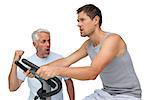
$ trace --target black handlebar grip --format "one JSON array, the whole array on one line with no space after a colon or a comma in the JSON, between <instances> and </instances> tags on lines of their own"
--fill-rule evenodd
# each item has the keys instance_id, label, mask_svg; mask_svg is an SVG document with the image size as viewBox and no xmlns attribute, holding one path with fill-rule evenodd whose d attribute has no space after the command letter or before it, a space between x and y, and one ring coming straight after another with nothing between
<instances>
[{"instance_id":1,"label":"black handlebar grip","mask_svg":"<svg viewBox=\"0 0 150 100\"><path fill-rule=\"evenodd\" d=\"M22 59L22 62L30 67L32 67L30 68L36 71L40 68L36 65L32 63L26 59Z\"/></svg>"},{"instance_id":2,"label":"black handlebar grip","mask_svg":"<svg viewBox=\"0 0 150 100\"><path fill-rule=\"evenodd\" d=\"M59 87L57 87L58 88L53 91L46 93L42 94L43 97L49 97L56 94L61 90L62 86L61 80L60 80L56 77L52 78L48 80L45 80L47 83L48 84L53 88L55 88L57 83L57 85ZM22 59L22 62L29 66L29 68L30 66L32 70L36 71L40 68L38 66L25 59ZM24 64L23 66L19 61L15 61L15 64L21 68L22 70L26 72L28 70L25 66L24 68ZM53 81L57 82L56 83L56 85L54 82ZM42 82L41 80L40 82Z\"/></svg>"},{"instance_id":3,"label":"black handlebar grip","mask_svg":"<svg viewBox=\"0 0 150 100\"><path fill-rule=\"evenodd\" d=\"M24 64L23 66L19 61L15 61L15 64L18 66L25 72L28 70L25 66L24 68Z\"/></svg>"},{"instance_id":4,"label":"black handlebar grip","mask_svg":"<svg viewBox=\"0 0 150 100\"><path fill-rule=\"evenodd\" d=\"M30 67L32 67L30 68L36 72L40 67L39 67L26 59L22 59L22 62ZM50 85L51 85L52 88L55 88L56 86L56 84L52 81L50 80L52 79L49 79L45 81Z\"/></svg>"}]
</instances>

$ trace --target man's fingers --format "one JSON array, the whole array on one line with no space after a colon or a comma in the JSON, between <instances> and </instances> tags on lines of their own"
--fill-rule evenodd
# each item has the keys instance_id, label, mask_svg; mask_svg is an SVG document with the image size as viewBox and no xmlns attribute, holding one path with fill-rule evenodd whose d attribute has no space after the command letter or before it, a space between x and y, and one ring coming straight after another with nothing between
<instances>
[{"instance_id":1,"label":"man's fingers","mask_svg":"<svg viewBox=\"0 0 150 100\"><path fill-rule=\"evenodd\" d=\"M28 69L27 71L23 73L27 76L28 76L28 75L30 72Z\"/></svg>"},{"instance_id":2,"label":"man's fingers","mask_svg":"<svg viewBox=\"0 0 150 100\"><path fill-rule=\"evenodd\" d=\"M37 71L36 74L40 76L41 77L46 80L49 79L49 77L48 79L46 72L47 74L47 66L42 66L44 67L40 67Z\"/></svg>"},{"instance_id":3,"label":"man's fingers","mask_svg":"<svg viewBox=\"0 0 150 100\"><path fill-rule=\"evenodd\" d=\"M25 53L24 52L23 50L16 50L15 53L14 57L14 61L20 60L21 56Z\"/></svg>"},{"instance_id":4,"label":"man's fingers","mask_svg":"<svg viewBox=\"0 0 150 100\"><path fill-rule=\"evenodd\" d=\"M25 76L32 78L35 76L28 70L25 72L24 71Z\"/></svg>"},{"instance_id":5,"label":"man's fingers","mask_svg":"<svg viewBox=\"0 0 150 100\"><path fill-rule=\"evenodd\" d=\"M28 76L28 77L33 78L34 76L31 72Z\"/></svg>"},{"instance_id":6,"label":"man's fingers","mask_svg":"<svg viewBox=\"0 0 150 100\"><path fill-rule=\"evenodd\" d=\"M40 76L40 67L36 72L36 74Z\"/></svg>"},{"instance_id":7,"label":"man's fingers","mask_svg":"<svg viewBox=\"0 0 150 100\"><path fill-rule=\"evenodd\" d=\"M41 68L37 70L36 74L40 76L41 78L45 79L45 73L44 69Z\"/></svg>"}]
</instances>

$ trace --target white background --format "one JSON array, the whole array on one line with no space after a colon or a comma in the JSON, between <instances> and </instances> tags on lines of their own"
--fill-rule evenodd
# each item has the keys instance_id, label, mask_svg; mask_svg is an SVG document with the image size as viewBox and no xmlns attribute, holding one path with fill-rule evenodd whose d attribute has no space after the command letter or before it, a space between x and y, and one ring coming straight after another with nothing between
<instances>
[{"instance_id":1,"label":"white background","mask_svg":"<svg viewBox=\"0 0 150 100\"><path fill-rule=\"evenodd\" d=\"M77 25L77 19L76 10L85 4L92 3L99 7L102 11L103 19L102 29L106 31L118 33L123 37L126 42L134 64L134 67L140 81L143 92L143 100L149 100L150 78L150 73L149 69L150 66L149 61L150 51L150 47L148 44L150 41L149 37L150 32L149 28L150 18L149 10L150 8L148 0L0 0L0 100L4 99L7 100L27 100L29 90L26 82L25 81L18 91L14 92L9 92L8 87L8 76L11 66L12 59L14 54L14 50L21 49L25 51L24 57L32 55L35 51L34 47L32 46L31 33L38 28L44 28L48 29L51 33L51 50L61 54L65 57L75 50L80 47L80 45L88 38L81 38ZM98 76L97 80L91 81L81 81L73 80L75 86L76 100L80 100L91 93L97 88L102 88L101 82ZM90 64L89 58L86 58L74 65L86 65ZM68 97L65 91L64 93L65 100L68 100Z\"/></svg>"}]
</instances>

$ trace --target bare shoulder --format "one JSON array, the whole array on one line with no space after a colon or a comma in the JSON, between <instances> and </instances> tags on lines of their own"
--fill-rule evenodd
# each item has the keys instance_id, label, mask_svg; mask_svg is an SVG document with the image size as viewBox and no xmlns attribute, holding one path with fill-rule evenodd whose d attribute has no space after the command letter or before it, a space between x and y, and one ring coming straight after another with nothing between
<instances>
[{"instance_id":1,"label":"bare shoulder","mask_svg":"<svg viewBox=\"0 0 150 100\"><path fill-rule=\"evenodd\" d=\"M122 40L121 36L120 35L116 33L113 33L109 35L107 39L114 40Z\"/></svg>"},{"instance_id":2,"label":"bare shoulder","mask_svg":"<svg viewBox=\"0 0 150 100\"><path fill-rule=\"evenodd\" d=\"M112 33L112 34L108 36L105 40L103 44L104 47L104 45L111 46L115 46L123 48L126 48L126 44L120 35L115 33Z\"/></svg>"},{"instance_id":3,"label":"bare shoulder","mask_svg":"<svg viewBox=\"0 0 150 100\"><path fill-rule=\"evenodd\" d=\"M112 43L110 44L114 43L118 43L122 41L123 41L120 35L116 34L117 33L113 33L111 34L105 39L104 43Z\"/></svg>"},{"instance_id":4,"label":"bare shoulder","mask_svg":"<svg viewBox=\"0 0 150 100\"><path fill-rule=\"evenodd\" d=\"M103 46L107 47L114 48L114 51L116 49L118 51L117 56L122 55L123 55L127 47L125 42L124 41L121 36L115 33L114 33L110 35L109 35L105 41L104 42Z\"/></svg>"}]
</instances>

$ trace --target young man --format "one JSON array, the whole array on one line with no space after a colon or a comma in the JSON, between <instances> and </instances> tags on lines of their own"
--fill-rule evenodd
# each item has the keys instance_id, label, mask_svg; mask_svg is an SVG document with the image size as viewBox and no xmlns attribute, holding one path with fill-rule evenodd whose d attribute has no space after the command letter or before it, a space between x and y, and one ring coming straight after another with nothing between
<instances>
[{"instance_id":1,"label":"young man","mask_svg":"<svg viewBox=\"0 0 150 100\"><path fill-rule=\"evenodd\" d=\"M65 77L69 77L81 80L93 80L99 75L102 81L103 85L103 89L101 90L97 90L92 94L84 98L83 100L140 100L141 96L141 90L139 81L135 73L132 62L125 43L121 37L118 34L106 32L101 29L102 17L100 9L95 6L96 5L89 4L82 7L77 10L78 18L78 24L80 31L82 37L89 37L89 39L83 43L81 47L76 51L67 57L58 60L43 66L37 71L37 74L46 79L59 75ZM91 61L91 65L85 66L71 67L69 68L70 65L87 56L87 55L91 58L92 62Z\"/></svg>"},{"instance_id":2,"label":"young man","mask_svg":"<svg viewBox=\"0 0 150 100\"><path fill-rule=\"evenodd\" d=\"M62 58L62 56L51 51L50 50L50 32L48 30L44 29L38 29L32 33L32 36L33 44L36 49L36 53L34 54L30 57L27 59L38 66L41 66L48 63L49 62L51 62L60 58ZM24 72L20 69L17 73L17 67L15 63L14 62L20 59L23 54L25 52L21 50L17 50L15 53L13 61L11 70L9 76L9 87L10 91L16 91L21 85L27 76L29 88L30 88L30 95L28 100L32 100L37 96L37 92L41 86L40 82L36 79L31 76L33 75L28 72L30 71L25 72L25 75ZM69 78L64 78L66 85L68 94L70 98L70 100L74 100L75 96L74 95L74 88L72 80ZM63 96L62 89L60 92L52 96L51 95L51 100L63 100ZM62 80L62 77L60 77L56 76L61 80Z\"/></svg>"}]
</instances>

